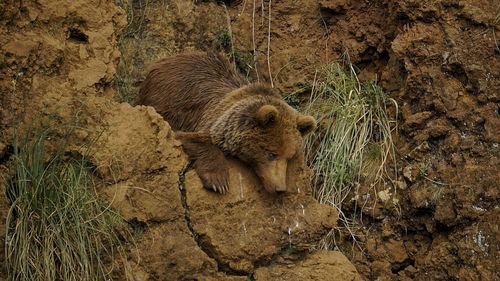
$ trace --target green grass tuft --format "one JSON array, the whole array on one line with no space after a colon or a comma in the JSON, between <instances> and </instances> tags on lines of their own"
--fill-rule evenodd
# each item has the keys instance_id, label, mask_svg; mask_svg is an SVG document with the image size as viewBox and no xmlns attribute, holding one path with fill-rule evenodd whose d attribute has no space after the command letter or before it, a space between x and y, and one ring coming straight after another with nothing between
<instances>
[{"instance_id":1,"label":"green grass tuft","mask_svg":"<svg viewBox=\"0 0 500 281\"><path fill-rule=\"evenodd\" d=\"M309 101L304 108L304 113L313 115L318 121L319 127L318 132L310 136L306 141L306 157L315 172L313 185L315 198L322 203L334 206L340 213L340 217L344 227L348 229L353 225L357 206L349 218L342 212L342 208L347 198L357 197L359 188L361 184L373 187L387 175L386 163L395 153L391 134L396 128L396 121L388 116L388 105L395 105L397 110L397 103L385 94L382 89L373 82L365 83L360 83L352 65L348 63L349 71L345 71L342 65L335 63L326 66L318 72L314 82ZM394 173L391 177L395 177L396 170L394 166Z\"/></svg>"},{"instance_id":2,"label":"green grass tuft","mask_svg":"<svg viewBox=\"0 0 500 281\"><path fill-rule=\"evenodd\" d=\"M284 100L287 104L296 109L299 109L300 107L300 100L297 94L293 93L291 94L289 94L283 97Z\"/></svg>"},{"instance_id":3,"label":"green grass tuft","mask_svg":"<svg viewBox=\"0 0 500 281\"><path fill-rule=\"evenodd\" d=\"M6 262L10 280L104 280L108 277L110 268L105 266L105 256L108 260L115 254L117 237L114 233L114 227L123 220L100 200L95 193L86 162L82 157L65 157L62 150L49 157L45 148L48 132L44 131L32 140L24 140L22 144L16 143L14 153L15 161L15 175L12 180L8 192L8 196L12 203L7 220L9 230L6 239Z\"/></svg>"},{"instance_id":4,"label":"green grass tuft","mask_svg":"<svg viewBox=\"0 0 500 281\"><path fill-rule=\"evenodd\" d=\"M130 62L125 58L123 54L125 53L124 49L127 43L127 39L122 38L119 43L119 47L121 54L119 63L118 63L113 83L114 88L116 89L117 95L116 99L120 102L125 102L133 104L137 94L137 90L133 86L134 81L133 81Z\"/></svg>"},{"instance_id":5,"label":"green grass tuft","mask_svg":"<svg viewBox=\"0 0 500 281\"><path fill-rule=\"evenodd\" d=\"M224 50L230 50L231 48L231 35L228 28L222 28L218 30L215 33L214 43L221 49Z\"/></svg>"},{"instance_id":6,"label":"green grass tuft","mask_svg":"<svg viewBox=\"0 0 500 281\"><path fill-rule=\"evenodd\" d=\"M235 50L232 45L232 41L230 29L225 27L214 32L214 36L213 43L215 48L221 51L233 61L240 72L244 74L248 77L251 69L250 65L251 65L253 59L252 54Z\"/></svg>"}]
</instances>

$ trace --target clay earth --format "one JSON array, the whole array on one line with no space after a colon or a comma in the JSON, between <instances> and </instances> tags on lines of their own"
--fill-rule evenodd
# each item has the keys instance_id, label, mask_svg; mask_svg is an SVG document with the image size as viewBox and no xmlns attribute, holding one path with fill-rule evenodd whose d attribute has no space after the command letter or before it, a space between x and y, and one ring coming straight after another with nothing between
<instances>
[{"instance_id":1,"label":"clay earth","mask_svg":"<svg viewBox=\"0 0 500 281\"><path fill-rule=\"evenodd\" d=\"M120 213L137 240L123 258L113 262L112 280L329 280L495 280L499 280L500 256L499 158L500 26L498 0L407 0L353 1L349 0L241 1L188 1L182 0L148 1L47 0L23 1L6 0L0 3L0 244L5 245L9 204L5 194L7 182L12 175L14 134L22 122L54 122L54 127L71 124L78 128L71 137L67 153L84 153L81 146L92 141L96 144L90 160L98 193L113 201L112 207ZM342 207L343 214L351 214L362 202L366 208L350 234L337 225L338 212L330 206L318 204L312 197L308 177L297 180L299 193L274 197L263 191L258 181L248 169L229 159L230 190L223 195L207 191L194 171L185 171L188 159L170 126L152 107L130 105L153 62L180 53L218 49L238 55L237 65L250 80L271 83L282 94L297 92L304 81L313 81L318 66L339 60L347 50L361 80L375 80L398 104L399 131L394 136L397 148L398 178L389 186L377 186L374 194L366 185ZM334 228L338 252L318 250L318 242ZM0 257L0 280L8 280L3 253ZM384 201L374 195L384 191ZM56 130L50 139L62 137Z\"/></svg>"}]
</instances>

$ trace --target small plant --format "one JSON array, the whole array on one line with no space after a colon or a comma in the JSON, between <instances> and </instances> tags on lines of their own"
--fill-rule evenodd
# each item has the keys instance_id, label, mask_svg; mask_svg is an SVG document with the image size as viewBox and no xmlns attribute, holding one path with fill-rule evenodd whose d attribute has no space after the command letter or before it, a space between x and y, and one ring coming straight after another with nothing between
<instances>
[{"instance_id":1,"label":"small plant","mask_svg":"<svg viewBox=\"0 0 500 281\"><path fill-rule=\"evenodd\" d=\"M230 32L229 28L222 28L215 32L214 41L215 47L220 50L224 52L235 64L237 68L240 72L248 75L251 69L252 57L251 53L245 54L239 51L235 50L232 44L231 32Z\"/></svg>"},{"instance_id":2,"label":"small plant","mask_svg":"<svg viewBox=\"0 0 500 281\"><path fill-rule=\"evenodd\" d=\"M300 106L300 100L296 94L292 93L292 94L287 95L283 98L286 103L292 107L296 109L298 109Z\"/></svg>"},{"instance_id":3,"label":"small plant","mask_svg":"<svg viewBox=\"0 0 500 281\"><path fill-rule=\"evenodd\" d=\"M500 5L499 7L498 5L499 9L493 22L492 27L492 33L495 45L495 48L498 53L500 53L500 47L498 41L497 42L496 31L495 27L500 21Z\"/></svg>"},{"instance_id":4,"label":"small plant","mask_svg":"<svg viewBox=\"0 0 500 281\"><path fill-rule=\"evenodd\" d=\"M435 202L439 201L438 200L441 196L444 190L445 190L446 184L439 182L433 182L431 186L432 197L432 201Z\"/></svg>"},{"instance_id":5,"label":"small plant","mask_svg":"<svg viewBox=\"0 0 500 281\"><path fill-rule=\"evenodd\" d=\"M352 65L348 63L350 71L346 72L341 64L335 63L323 68L316 76L308 103L304 108L305 113L313 115L317 119L319 126L318 131L306 140L306 158L315 172L313 180L314 195L319 202L332 205L339 211L342 224L338 228L345 228L352 232L355 223L356 207L352 217L347 217L342 211L343 202L351 195L358 196L358 188L362 183L373 187L387 176L395 178L396 166L393 175L388 175L386 167L387 161L395 156L395 150L391 134L396 128L396 121L388 116L386 107L393 105L397 106L396 102L385 94L382 89L373 82L365 83L360 83ZM334 242L331 238L326 237L330 242L322 243L331 247Z\"/></svg>"},{"instance_id":6,"label":"small plant","mask_svg":"<svg viewBox=\"0 0 500 281\"><path fill-rule=\"evenodd\" d=\"M307 158L316 172L315 183L315 195L321 203L328 203L340 208L343 202L353 187L360 182L362 173L370 161L378 162L375 171L374 182L380 181L384 175L386 161L394 155L394 147L391 134L396 129L396 122L387 115L387 106L396 102L391 99L373 82L361 84L358 79L351 65L351 72L345 72L340 64L333 64L324 68L321 76L315 83L308 103L304 111L316 117L321 127L320 132L308 139L306 145Z\"/></svg>"},{"instance_id":7,"label":"small plant","mask_svg":"<svg viewBox=\"0 0 500 281\"><path fill-rule=\"evenodd\" d=\"M427 163L421 163L419 167L419 171L421 176L426 180L432 183L432 186L434 189L439 191L438 195L440 195L442 191L443 187L448 186L448 184L441 181L437 179L432 179L429 175L429 164Z\"/></svg>"},{"instance_id":8,"label":"small plant","mask_svg":"<svg viewBox=\"0 0 500 281\"><path fill-rule=\"evenodd\" d=\"M96 196L88 170L88 166L83 157L66 157L62 150L50 156L46 153L45 144L48 134L45 130L32 140L25 139L22 144L15 143L14 154L14 165L15 175L12 179L7 193L12 204L10 208L7 220L9 228L6 239L6 262L9 280L106 280L110 272L104 264L104 257L112 257L116 249L117 238L113 228L122 221L121 217L112 211Z\"/></svg>"},{"instance_id":9,"label":"small plant","mask_svg":"<svg viewBox=\"0 0 500 281\"><path fill-rule=\"evenodd\" d=\"M135 91L133 86L133 81L131 73L129 64L125 58L121 55L117 68L113 82L113 85L116 90L118 95L117 97L118 101L132 103L135 97ZM122 49L126 39L122 39L119 47L122 54L124 53Z\"/></svg>"},{"instance_id":10,"label":"small plant","mask_svg":"<svg viewBox=\"0 0 500 281\"><path fill-rule=\"evenodd\" d=\"M419 167L420 172L424 177L428 176L429 168L428 164L426 163L421 163Z\"/></svg>"},{"instance_id":11,"label":"small plant","mask_svg":"<svg viewBox=\"0 0 500 281\"><path fill-rule=\"evenodd\" d=\"M225 53L232 59L233 59L236 66L239 71L244 74L248 77L249 74L251 69L251 63L252 59L251 54L246 54L246 55L238 51L233 51L235 52Z\"/></svg>"},{"instance_id":12,"label":"small plant","mask_svg":"<svg viewBox=\"0 0 500 281\"><path fill-rule=\"evenodd\" d=\"M231 45L231 36L229 32L228 28L223 28L215 32L215 39L214 37L215 43L220 49L225 50L230 50L232 46Z\"/></svg>"}]
</instances>

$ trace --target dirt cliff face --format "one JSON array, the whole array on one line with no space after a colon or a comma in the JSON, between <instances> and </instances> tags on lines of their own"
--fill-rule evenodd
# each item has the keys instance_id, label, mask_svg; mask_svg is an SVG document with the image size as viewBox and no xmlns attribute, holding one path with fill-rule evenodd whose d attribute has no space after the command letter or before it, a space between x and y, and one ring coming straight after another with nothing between
<instances>
[{"instance_id":1,"label":"dirt cliff face","mask_svg":"<svg viewBox=\"0 0 500 281\"><path fill-rule=\"evenodd\" d=\"M231 192L225 197L204 190L195 174L186 169L187 162L168 125L150 108L132 106L114 101L118 99L131 100L150 63L161 57L188 50L201 50L227 44L228 21L231 27L233 48L239 63L252 80L272 81L282 91L294 91L298 83L313 79L315 68L320 64L336 60L347 50L362 79L376 79L400 106L400 131L397 139L400 174L390 200L367 202L360 228L354 233L360 246L353 247L348 235L337 237L339 247L367 280L496 280L500 266L499 195L499 96L500 90L499 7L495 1L385 1L315 0L281 1L229 1L226 8L213 1L123 1L123 9L107 1L3 1L0 6L0 173L7 177L0 177L0 218L6 218L8 203L3 193L9 175L14 131L22 120L78 124L69 149L81 154L81 144L94 142L91 160L100 193L109 198L127 221L137 240L123 261L117 261L114 274L115 280L175 280L179 279L246 280L250 272L255 280L300 280L336 276L340 279L356 280L360 278L350 263L338 252L308 253L335 224L338 214L330 208L314 203L304 182L304 192L283 197L269 197L257 186L253 176L244 168L234 164L231 173ZM5 225L0 221L0 243L4 245ZM271 35L268 65L268 31ZM127 94L119 96L112 86ZM345 214L351 209L346 203Z\"/></svg>"},{"instance_id":2,"label":"dirt cliff face","mask_svg":"<svg viewBox=\"0 0 500 281\"><path fill-rule=\"evenodd\" d=\"M397 136L399 177L395 182L396 190L383 202L373 198L366 205L362 226L355 236L364 252L353 246L348 235L339 238L339 246L354 262L357 268L367 279L392 280L416 279L457 280L495 280L499 249L499 230L493 225L500 215L498 208L498 158L499 118L498 95L500 87L498 29L498 4L494 1L384 1L366 2L343 0L300 0L294 1L231 1L226 9L212 2L190 5L181 18L175 9L163 9L161 4L150 4L142 18L145 23L139 40L129 36L129 42L149 41L145 45L164 46L159 53L165 54L193 48L202 49L208 47L210 41L220 43L219 31L231 26L233 49L253 80L270 81L270 75L276 87L285 92L295 90L298 83L313 80L315 68L320 64L335 61L348 51L351 61L359 68L360 79L377 79L386 91L398 102L400 129ZM171 24L153 20L163 14L175 13L176 28L183 27L196 41L181 35L165 44L159 38L164 38L164 32L170 33ZM207 10L216 17L201 28L197 28L196 22L204 17ZM146 72L130 63L129 67L138 79ZM148 61L150 56L140 56L136 61ZM268 34L271 34L268 65Z\"/></svg>"},{"instance_id":3,"label":"dirt cliff face","mask_svg":"<svg viewBox=\"0 0 500 281\"><path fill-rule=\"evenodd\" d=\"M112 276L116 280L245 280L258 269L263 270L284 264L297 264L297 273L313 271L316 264L324 264L324 275L333 274L339 270L354 280L360 280L358 273L345 257L337 251L311 256L310 251L326 233L336 225L338 214L333 208L316 203L310 194L310 187L306 179L300 184L300 192L286 196L270 196L263 190L255 176L246 168L234 162L231 169L231 192L223 196L203 189L197 175L187 167L187 159L168 124L150 107L133 107L129 104L113 101L117 95L111 86L119 59L118 38L126 24L126 13L116 5L99 1L70 1L58 3L52 1L20 2L13 1L0 3L2 23L0 27L1 89L1 108L0 163L1 178L0 214L4 223L8 208L5 190L11 171L13 137L22 124L53 126L50 139L61 139L66 125L75 128L69 138L67 153L86 155L93 168L93 179L100 194L110 200L111 206L120 212L126 223L127 233L132 233L125 256L112 262L114 266ZM179 0L177 11L181 13L176 19L189 20L189 9L198 7ZM0 224L0 238L4 244L6 225ZM200 10L220 8L214 4L205 4ZM195 28L200 37L207 36L200 30L201 24ZM3 266L0 270L0 279L7 278ZM178 38L175 32L164 40ZM142 50L139 45L133 51ZM3 254L0 264L4 264Z\"/></svg>"},{"instance_id":4,"label":"dirt cliff face","mask_svg":"<svg viewBox=\"0 0 500 281\"><path fill-rule=\"evenodd\" d=\"M69 1L65 2L45 1L28 2L22 1L1 1L0 6L0 172L0 214L1 218L0 229L0 242L4 244L6 228L4 224L8 208L8 203L5 197L6 182L11 175L12 147L15 130L26 120L38 120L44 117L49 117L50 111L40 112L48 105L64 110L68 102L75 106L80 103L77 96L96 95L101 96L106 95L108 87L114 76L115 68L119 58L119 53L116 48L118 35L126 23L123 11L112 4L95 1ZM1 272L4 268L4 255L0 255ZM72 120L68 119L62 123L71 124ZM57 102L62 99L66 102ZM32 125L36 122L27 122Z\"/></svg>"},{"instance_id":5,"label":"dirt cliff face","mask_svg":"<svg viewBox=\"0 0 500 281\"><path fill-rule=\"evenodd\" d=\"M500 134L499 98L500 88L500 51L498 43L499 16L500 8L495 1L385 1L367 2L338 0L304 1L273 1L271 7L271 39L270 54L271 70L276 86L282 89L293 89L298 82L315 74L306 67L338 59L347 49L351 60L359 69L361 79L378 79L383 87L400 105L400 132L397 143L400 156L398 160L401 178L396 182L397 189L386 202L370 201L364 211L364 225L371 230L358 231L357 236L365 252L361 253L347 238L341 247L355 263L359 271L369 280L496 280L499 264L500 234L494 222L499 219L499 166L498 141ZM258 69L261 77L268 78L267 60L268 0L261 6L259 0L254 14L252 0L232 6L230 11L237 50L244 52L253 51L253 41L258 51ZM252 28L252 17L256 18L254 38Z\"/></svg>"}]
</instances>

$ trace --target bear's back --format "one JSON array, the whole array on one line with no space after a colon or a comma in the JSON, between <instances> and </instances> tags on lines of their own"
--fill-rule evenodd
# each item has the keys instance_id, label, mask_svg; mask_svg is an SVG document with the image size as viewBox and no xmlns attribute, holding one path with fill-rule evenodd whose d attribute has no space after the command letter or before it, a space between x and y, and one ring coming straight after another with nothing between
<instances>
[{"instance_id":1,"label":"bear's back","mask_svg":"<svg viewBox=\"0 0 500 281\"><path fill-rule=\"evenodd\" d=\"M155 64L142 84L138 99L137 104L151 106L168 121L174 130L195 131L206 110L215 107L229 92L247 85L246 81L225 56L217 53L187 53L164 59Z\"/></svg>"}]
</instances>

